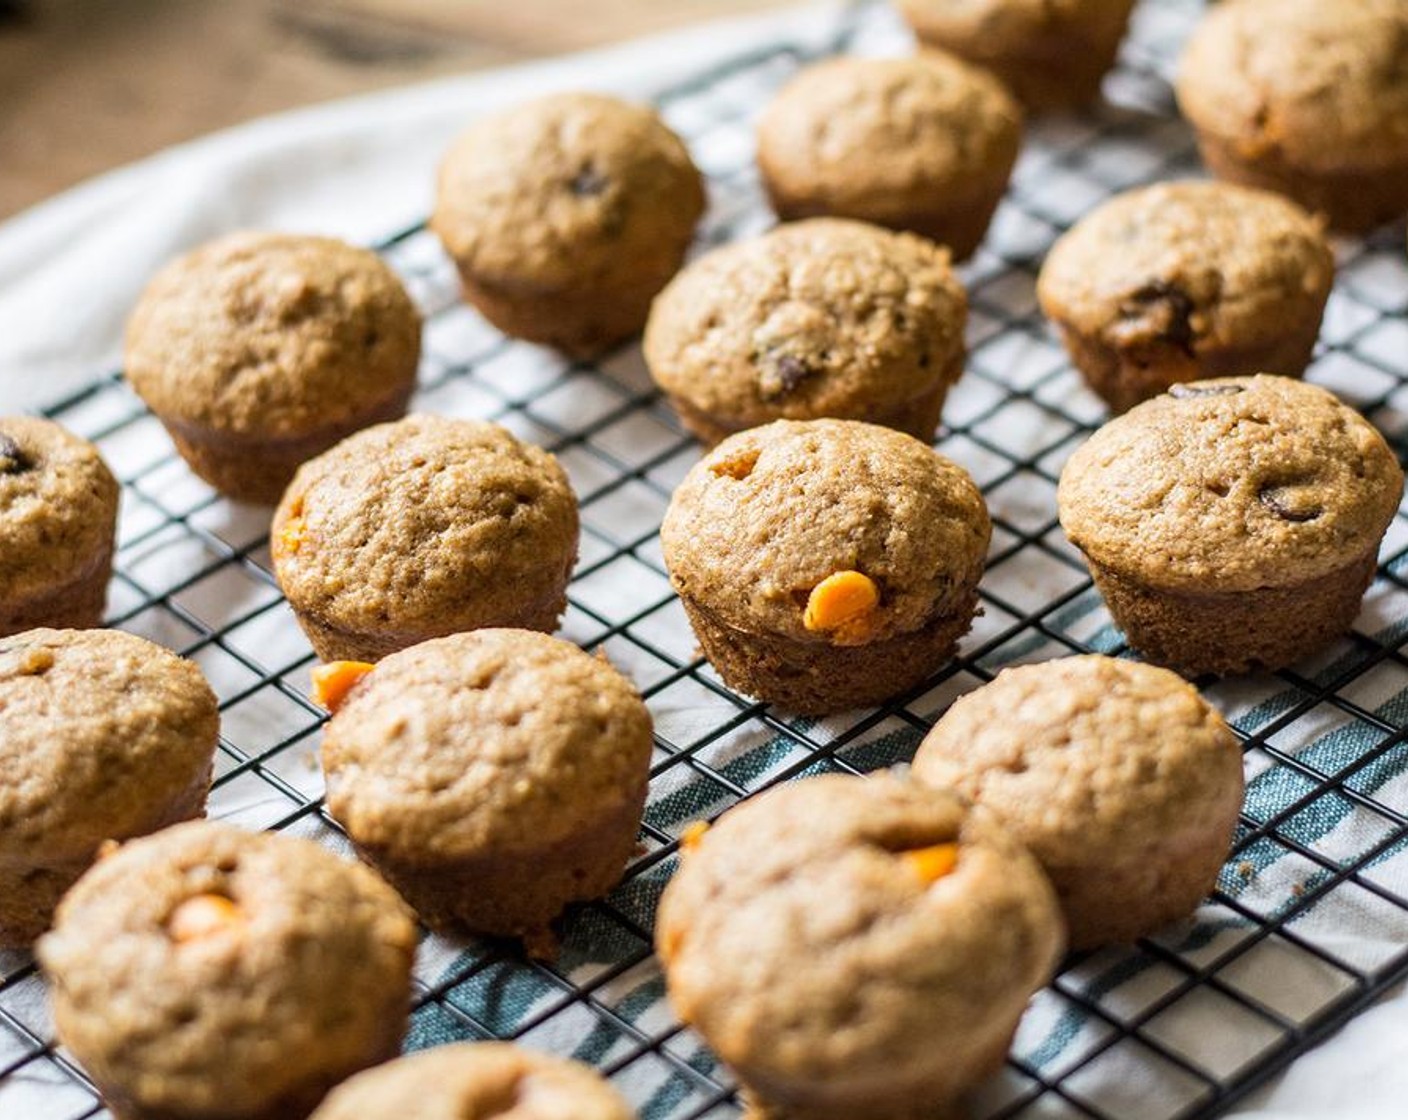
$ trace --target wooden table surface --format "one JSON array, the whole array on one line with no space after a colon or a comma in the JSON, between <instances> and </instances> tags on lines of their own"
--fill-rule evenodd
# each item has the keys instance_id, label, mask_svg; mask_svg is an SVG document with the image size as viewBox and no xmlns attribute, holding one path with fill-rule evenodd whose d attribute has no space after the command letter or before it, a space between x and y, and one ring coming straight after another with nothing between
<instances>
[{"instance_id":1,"label":"wooden table surface","mask_svg":"<svg viewBox=\"0 0 1408 1120\"><path fill-rule=\"evenodd\" d=\"M388 0L0 0L0 219L81 179L210 131L278 110L417 80L584 48L693 21L780 6L782 0Z\"/></svg>"}]
</instances>

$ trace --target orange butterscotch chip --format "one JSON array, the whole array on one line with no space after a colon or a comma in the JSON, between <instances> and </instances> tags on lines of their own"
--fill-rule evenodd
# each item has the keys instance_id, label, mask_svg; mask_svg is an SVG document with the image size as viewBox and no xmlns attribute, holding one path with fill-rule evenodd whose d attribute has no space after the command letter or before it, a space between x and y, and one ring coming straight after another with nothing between
<instances>
[{"instance_id":1,"label":"orange butterscotch chip","mask_svg":"<svg viewBox=\"0 0 1408 1120\"><path fill-rule=\"evenodd\" d=\"M808 630L831 633L843 641L865 641L874 629L875 612L880 600L879 588L872 579L858 571L846 570L829 576L816 585L809 594L803 616L803 624Z\"/></svg>"},{"instance_id":2,"label":"orange butterscotch chip","mask_svg":"<svg viewBox=\"0 0 1408 1120\"><path fill-rule=\"evenodd\" d=\"M743 451L729 458L711 464L709 469L717 477L726 476L735 480L743 480L751 474L760 456L760 451L752 449Z\"/></svg>"},{"instance_id":3,"label":"orange butterscotch chip","mask_svg":"<svg viewBox=\"0 0 1408 1120\"><path fill-rule=\"evenodd\" d=\"M172 939L178 943L186 943L224 934L237 932L247 922L244 913L234 901L224 896L206 893L194 896L179 905L168 922L168 930Z\"/></svg>"},{"instance_id":4,"label":"orange butterscotch chip","mask_svg":"<svg viewBox=\"0 0 1408 1120\"><path fill-rule=\"evenodd\" d=\"M313 668L311 675L314 701L332 713L336 713L350 692L375 667L371 663L356 661L336 661Z\"/></svg>"},{"instance_id":5,"label":"orange butterscotch chip","mask_svg":"<svg viewBox=\"0 0 1408 1120\"><path fill-rule=\"evenodd\" d=\"M958 859L958 844L950 842L904 852L902 856L926 885L931 885L949 874L955 869Z\"/></svg>"},{"instance_id":6,"label":"orange butterscotch chip","mask_svg":"<svg viewBox=\"0 0 1408 1120\"><path fill-rule=\"evenodd\" d=\"M679 845L682 851L687 853L694 850L710 827L707 821L698 820L687 824L681 832L679 839Z\"/></svg>"},{"instance_id":7,"label":"orange butterscotch chip","mask_svg":"<svg viewBox=\"0 0 1408 1120\"><path fill-rule=\"evenodd\" d=\"M286 555L296 554L300 549L304 541L306 529L304 520L300 517L291 517L281 528L276 538L276 542L281 552Z\"/></svg>"}]
</instances>

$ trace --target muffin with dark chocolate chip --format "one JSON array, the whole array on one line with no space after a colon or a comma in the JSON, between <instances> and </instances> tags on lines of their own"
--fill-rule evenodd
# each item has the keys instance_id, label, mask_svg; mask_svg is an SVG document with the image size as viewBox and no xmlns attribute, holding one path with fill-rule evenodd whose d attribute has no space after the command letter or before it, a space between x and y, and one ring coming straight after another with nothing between
<instances>
[{"instance_id":1,"label":"muffin with dark chocolate chip","mask_svg":"<svg viewBox=\"0 0 1408 1120\"><path fill-rule=\"evenodd\" d=\"M948 247L957 261L966 260L981 242L1010 177L1021 144L1021 111L1004 87L989 74L941 51L928 51L914 57L883 59L835 58L809 66L791 81L766 110L758 129L758 162L773 206L784 220L825 215L852 218L919 233Z\"/></svg>"},{"instance_id":2,"label":"muffin with dark chocolate chip","mask_svg":"<svg viewBox=\"0 0 1408 1120\"><path fill-rule=\"evenodd\" d=\"M413 1054L357 1075L332 1092L311 1120L362 1120L394 1116L401 1120L497 1120L500 1116L519 1120L635 1120L628 1103L595 1071L580 1063L556 1058L503 1043L459 1043Z\"/></svg>"},{"instance_id":3,"label":"muffin with dark chocolate chip","mask_svg":"<svg viewBox=\"0 0 1408 1120\"><path fill-rule=\"evenodd\" d=\"M0 947L24 947L47 928L59 898L92 863L105 840L137 837L204 813L218 733L217 702L198 666L144 639L119 631L37 629L0 639L0 827Z\"/></svg>"},{"instance_id":4,"label":"muffin with dark chocolate chip","mask_svg":"<svg viewBox=\"0 0 1408 1120\"><path fill-rule=\"evenodd\" d=\"M1063 470L1057 495L1061 522L1070 540L1083 552L1111 614L1137 651L1189 675L1281 668L1310 654L1349 631L1375 570L1378 547L1403 494L1403 471L1383 438L1368 421L1323 389L1283 377L1261 375L1181 384L1105 425L1073 454Z\"/></svg>"},{"instance_id":5,"label":"muffin with dark chocolate chip","mask_svg":"<svg viewBox=\"0 0 1408 1120\"><path fill-rule=\"evenodd\" d=\"M370 661L429 638L486 626L512 626L552 631L566 606L565 590L578 550L578 516L575 496L558 461L542 449L522 443L503 427L486 422L415 415L353 435L300 469L275 513L271 543L275 574L299 622L321 658Z\"/></svg>"},{"instance_id":6,"label":"muffin with dark chocolate chip","mask_svg":"<svg viewBox=\"0 0 1408 1120\"><path fill-rule=\"evenodd\" d=\"M569 903L600 897L617 883L637 840L652 754L651 718L635 687L607 663L560 639L525 630L486 629L423 643L384 659L345 695L326 729L322 750L329 809L361 851L432 925L525 938L531 951L550 950L549 925Z\"/></svg>"},{"instance_id":7,"label":"muffin with dark chocolate chip","mask_svg":"<svg viewBox=\"0 0 1408 1120\"><path fill-rule=\"evenodd\" d=\"M920 237L839 219L816 219L784 225L757 238L719 248L687 267L656 299L645 335L645 355L652 375L691 432L710 446L733 432L778 419L845 418L883 424L927 441L933 438L948 389L963 373L967 299L943 249Z\"/></svg>"},{"instance_id":8,"label":"muffin with dark chocolate chip","mask_svg":"<svg viewBox=\"0 0 1408 1120\"><path fill-rule=\"evenodd\" d=\"M101 624L113 561L120 488L95 446L52 422L32 417L0 417L0 637L36 627L95 627Z\"/></svg>"},{"instance_id":9,"label":"muffin with dark chocolate chip","mask_svg":"<svg viewBox=\"0 0 1408 1120\"><path fill-rule=\"evenodd\" d=\"M1310 210L1324 213L1335 228L1358 233L1408 213L1408 5L1398 0L1244 0L1219 6L1198 25L1180 62L1177 84L1178 103L1197 131L1204 162L1220 178L1286 193Z\"/></svg>"},{"instance_id":10,"label":"muffin with dark chocolate chip","mask_svg":"<svg viewBox=\"0 0 1408 1120\"><path fill-rule=\"evenodd\" d=\"M126 844L87 873L61 903L54 930L39 942L39 959L53 981L53 1012L60 1039L84 1067L119 1120L303 1120L331 1087L361 1069L395 1056L407 1024L416 928L396 893L367 869L340 859L310 841L270 833L254 834L221 824L196 821Z\"/></svg>"},{"instance_id":11,"label":"muffin with dark chocolate chip","mask_svg":"<svg viewBox=\"0 0 1408 1120\"><path fill-rule=\"evenodd\" d=\"M1190 915L1213 887L1228 853L1243 796L1242 758L1238 742L1220 715L1175 673L1151 665L1087 655L1003 670L991 684L959 698L926 736L914 759L914 779L955 791L995 813L1040 862L1056 888L1074 950L1131 941Z\"/></svg>"},{"instance_id":12,"label":"muffin with dark chocolate chip","mask_svg":"<svg viewBox=\"0 0 1408 1120\"><path fill-rule=\"evenodd\" d=\"M1183 182L1160 184L1122 194L1085 217L1055 244L1040 273L1037 292L1044 312L1059 327L1073 361L1114 412L1121 412L1179 382L1272 369L1286 376L1299 376L1309 363L1334 277L1334 257L1320 221L1276 194L1221 183Z\"/></svg>"},{"instance_id":13,"label":"muffin with dark chocolate chip","mask_svg":"<svg viewBox=\"0 0 1408 1120\"><path fill-rule=\"evenodd\" d=\"M652 109L596 94L566 93L541 98L483 118L457 139L441 165L432 226L458 267L466 299L505 334L557 347L574 356L590 357L641 331L652 299L681 265L705 205L703 182L684 145Z\"/></svg>"},{"instance_id":14,"label":"muffin with dark chocolate chip","mask_svg":"<svg viewBox=\"0 0 1408 1120\"><path fill-rule=\"evenodd\" d=\"M1028 999L1048 978L1061 952L1063 929L1053 890L1033 858L983 808L971 808L951 793L883 776L866 779L832 776L786 784L730 810L688 848L658 907L656 938L672 1007L736 1073L757 1116L790 1120L905 1120L963 1115L963 1095L1000 1068Z\"/></svg>"},{"instance_id":15,"label":"muffin with dark chocolate chip","mask_svg":"<svg viewBox=\"0 0 1408 1120\"><path fill-rule=\"evenodd\" d=\"M1135 0L900 0L900 10L922 43L947 50L995 73L1026 107L1036 112L1080 106L1098 96L1102 79L1112 67Z\"/></svg>"},{"instance_id":16,"label":"muffin with dark chocolate chip","mask_svg":"<svg viewBox=\"0 0 1408 1120\"><path fill-rule=\"evenodd\" d=\"M228 497L267 504L275 503L297 467L355 430L402 415L414 385L420 350L421 317L394 272L373 253L329 238L243 231L219 238L170 263L148 284L127 326L125 359L128 381L167 428L177 448L194 472Z\"/></svg>"},{"instance_id":17,"label":"muffin with dark chocolate chip","mask_svg":"<svg viewBox=\"0 0 1408 1120\"><path fill-rule=\"evenodd\" d=\"M779 421L729 437L691 470L672 498L661 532L665 562L704 653L730 688L809 714L823 714L880 702L916 686L945 663L972 624L991 526L983 498L965 471L909 435L853 420Z\"/></svg>"}]
</instances>

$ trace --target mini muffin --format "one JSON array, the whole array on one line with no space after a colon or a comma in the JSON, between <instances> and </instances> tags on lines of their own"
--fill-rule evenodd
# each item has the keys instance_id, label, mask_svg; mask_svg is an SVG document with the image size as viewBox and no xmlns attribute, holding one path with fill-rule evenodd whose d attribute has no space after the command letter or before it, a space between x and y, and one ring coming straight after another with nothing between
<instances>
[{"instance_id":1,"label":"mini muffin","mask_svg":"<svg viewBox=\"0 0 1408 1120\"><path fill-rule=\"evenodd\" d=\"M1105 425L1070 457L1061 477L1057 498L1061 522L1069 538L1085 555L1097 588L1133 648L1188 675L1281 668L1315 651L1349 631L1375 570L1377 549L1403 494L1403 473L1384 439L1365 419L1323 389L1282 377L1260 376L1182 384Z\"/></svg>"},{"instance_id":2,"label":"mini muffin","mask_svg":"<svg viewBox=\"0 0 1408 1120\"><path fill-rule=\"evenodd\" d=\"M39 626L95 627L101 624L112 567L120 488L95 447L46 419L0 416L0 637Z\"/></svg>"},{"instance_id":3,"label":"mini muffin","mask_svg":"<svg viewBox=\"0 0 1408 1120\"><path fill-rule=\"evenodd\" d=\"M441 165L432 226L459 269L466 299L505 334L560 348L572 356L590 357L641 331L652 299L681 265L705 206L703 182L684 145L653 110L596 94L567 93L545 97L484 118L457 139Z\"/></svg>"},{"instance_id":4,"label":"mini muffin","mask_svg":"<svg viewBox=\"0 0 1408 1120\"><path fill-rule=\"evenodd\" d=\"M564 472L550 453L519 441L503 427L484 422L415 414L395 423L376 426L352 436L301 468L274 514L271 545L275 574L302 627L321 659L372 660L430 638L486 626L515 626L552 631L566 606L565 589L576 557L578 530L577 502Z\"/></svg>"},{"instance_id":5,"label":"mini muffin","mask_svg":"<svg viewBox=\"0 0 1408 1120\"><path fill-rule=\"evenodd\" d=\"M253 834L225 825L196 821L123 846L85 875L60 905L54 930L39 942L39 956L52 981L53 1012L60 1040L82 1064L119 1120L303 1120L332 1085L370 1065L394 1057L407 1024L416 929L402 902L372 871L339 859L312 842L274 834Z\"/></svg>"},{"instance_id":6,"label":"mini muffin","mask_svg":"<svg viewBox=\"0 0 1408 1120\"><path fill-rule=\"evenodd\" d=\"M109 839L128 839L203 814L218 735L217 701L197 666L146 640L118 631L38 629L0 639L0 814L0 948L23 948L47 928L60 897L92 863L100 846Z\"/></svg>"},{"instance_id":7,"label":"mini muffin","mask_svg":"<svg viewBox=\"0 0 1408 1120\"><path fill-rule=\"evenodd\" d=\"M840 219L815 219L779 227L757 238L719 248L686 268L656 300L645 335L645 356L651 372L690 431L709 446L733 432L781 418L802 420L829 417L869 421L904 431L927 442L933 438L948 389L963 374L967 295L950 267L947 251L920 237Z\"/></svg>"},{"instance_id":8,"label":"mini muffin","mask_svg":"<svg viewBox=\"0 0 1408 1120\"><path fill-rule=\"evenodd\" d=\"M1159 184L1120 195L1085 217L1055 244L1041 271L1037 289L1043 311L1060 329L1074 363L1114 412L1122 412L1180 382L1273 369L1287 376L1300 376L1310 360L1334 277L1334 258L1320 221L1278 195L1228 184L1201 182Z\"/></svg>"},{"instance_id":9,"label":"mini muffin","mask_svg":"<svg viewBox=\"0 0 1408 1120\"><path fill-rule=\"evenodd\" d=\"M954 794L887 777L827 776L781 786L735 808L690 845L658 908L656 938L672 1007L736 1073L759 1116L780 1120L901 1120L962 1115L960 1100L968 1090L1000 1068L1029 997L1048 979L1061 951L1063 932L1054 892L1032 857L982 808L970 808Z\"/></svg>"},{"instance_id":10,"label":"mini muffin","mask_svg":"<svg viewBox=\"0 0 1408 1120\"><path fill-rule=\"evenodd\" d=\"M498 1120L501 1116L519 1120L634 1120L634 1114L623 1098L592 1069L575 1061L567 1061L501 1043L459 1043L416 1053L358 1075L332 1092L312 1120L366 1120L395 1117L399 1120Z\"/></svg>"},{"instance_id":11,"label":"mini muffin","mask_svg":"<svg viewBox=\"0 0 1408 1120\"><path fill-rule=\"evenodd\" d=\"M635 687L607 663L560 639L530 631L492 628L427 642L384 659L335 706L322 746L329 809L365 857L387 877L430 925L527 938L531 949L550 946L549 925L569 903L600 897L617 883L637 840L652 754L652 723Z\"/></svg>"},{"instance_id":12,"label":"mini muffin","mask_svg":"<svg viewBox=\"0 0 1408 1120\"><path fill-rule=\"evenodd\" d=\"M1177 84L1179 105L1197 131L1204 161L1217 177L1283 192L1311 210L1326 214L1332 226L1350 232L1365 231L1408 212L1408 5L1399 0L1249 0L1214 9L1196 30L1181 60Z\"/></svg>"},{"instance_id":13,"label":"mini muffin","mask_svg":"<svg viewBox=\"0 0 1408 1120\"><path fill-rule=\"evenodd\" d=\"M148 285L129 322L126 339L126 374L132 386L165 425L179 451L195 473L229 498L274 504L298 466L361 427L402 416L414 384L420 350L421 317L395 274L372 252L322 237L245 232L218 238L166 266Z\"/></svg>"},{"instance_id":14,"label":"mini muffin","mask_svg":"<svg viewBox=\"0 0 1408 1120\"><path fill-rule=\"evenodd\" d=\"M1004 670L992 683L959 699L928 734L913 761L914 779L953 790L994 812L1044 867L1058 895L1074 949L1135 940L1192 913L1213 886L1228 853L1244 790L1239 743L1219 714L1176 674L1153 666L1088 655Z\"/></svg>"},{"instance_id":15,"label":"mini muffin","mask_svg":"<svg viewBox=\"0 0 1408 1120\"><path fill-rule=\"evenodd\" d=\"M1037 111L1071 108L1097 98L1103 77L1113 65L1135 0L899 0L900 10L923 44L947 50L995 73L1027 108Z\"/></svg>"},{"instance_id":16,"label":"mini muffin","mask_svg":"<svg viewBox=\"0 0 1408 1120\"><path fill-rule=\"evenodd\" d=\"M787 85L764 113L758 129L758 160L773 206L784 220L823 215L854 218L918 232L948 247L957 261L968 258L982 240L1010 176L1021 143L1021 111L1003 86L988 73L943 52L926 52L916 57L885 59L835 58L809 66Z\"/></svg>"},{"instance_id":17,"label":"mini muffin","mask_svg":"<svg viewBox=\"0 0 1408 1120\"><path fill-rule=\"evenodd\" d=\"M665 562L704 653L730 687L806 714L824 714L878 703L918 685L949 659L973 620L991 527L984 500L966 472L911 436L856 421L820 420L807 422L779 421L729 437L691 470L672 498L661 532Z\"/></svg>"}]
</instances>

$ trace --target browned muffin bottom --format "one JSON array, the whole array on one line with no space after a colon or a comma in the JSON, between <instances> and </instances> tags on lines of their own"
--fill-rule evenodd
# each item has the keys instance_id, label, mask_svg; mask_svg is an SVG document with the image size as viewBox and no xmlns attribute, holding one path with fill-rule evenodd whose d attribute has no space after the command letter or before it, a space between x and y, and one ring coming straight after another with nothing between
<instances>
[{"instance_id":1,"label":"browned muffin bottom","mask_svg":"<svg viewBox=\"0 0 1408 1120\"><path fill-rule=\"evenodd\" d=\"M991 527L982 496L964 470L912 437L883 427L847 420L783 421L730 436L693 468L673 496L660 533L665 563L705 655L731 688L805 713L822 714L881 702L918 684L945 663L971 625Z\"/></svg>"},{"instance_id":2,"label":"browned muffin bottom","mask_svg":"<svg viewBox=\"0 0 1408 1120\"><path fill-rule=\"evenodd\" d=\"M37 627L95 627L101 624L112 566L120 488L95 447L52 422L33 417L0 417L0 637Z\"/></svg>"},{"instance_id":3,"label":"browned muffin bottom","mask_svg":"<svg viewBox=\"0 0 1408 1120\"><path fill-rule=\"evenodd\" d=\"M395 1056L407 1023L416 929L403 903L373 872L337 858L312 842L275 834L251 834L226 825L195 821L128 843L90 870L63 900L53 931L39 942L39 956L51 979L54 1016L60 1039L81 1063L119 1120L303 1120L331 1087L358 1070Z\"/></svg>"},{"instance_id":4,"label":"browned muffin bottom","mask_svg":"<svg viewBox=\"0 0 1408 1120\"><path fill-rule=\"evenodd\" d=\"M780 226L762 236L716 249L685 269L656 299L646 331L645 356L651 372L690 431L709 446L734 432L776 419L844 418L883 424L927 441L933 438L948 389L963 373L967 295L950 266L948 252L922 238L840 219L814 219Z\"/></svg>"},{"instance_id":5,"label":"browned muffin bottom","mask_svg":"<svg viewBox=\"0 0 1408 1120\"><path fill-rule=\"evenodd\" d=\"M148 284L128 324L125 359L128 380L168 430L179 452L197 474L230 498L274 504L299 465L362 427L401 416L413 388L420 350L421 317L394 272L373 253L329 238L245 232L219 238L170 263Z\"/></svg>"},{"instance_id":6,"label":"browned muffin bottom","mask_svg":"<svg viewBox=\"0 0 1408 1120\"><path fill-rule=\"evenodd\" d=\"M1375 570L1377 549L1403 494L1403 473L1384 439L1365 419L1321 388L1282 377L1260 375L1178 385L1105 425L1073 454L1063 470L1057 496L1061 522L1069 538L1085 555L1097 588L1132 646L1151 659L1190 675L1282 668L1349 631Z\"/></svg>"},{"instance_id":7,"label":"browned muffin bottom","mask_svg":"<svg viewBox=\"0 0 1408 1120\"><path fill-rule=\"evenodd\" d=\"M996 814L1042 865L1056 889L1074 950L1131 941L1190 915L1212 889L1229 850L1243 795L1242 759L1237 740L1218 713L1178 676L1158 667L1088 655L1006 669L991 683L958 699L925 738L914 759L913 776L924 783L954 790Z\"/></svg>"},{"instance_id":8,"label":"browned muffin bottom","mask_svg":"<svg viewBox=\"0 0 1408 1120\"><path fill-rule=\"evenodd\" d=\"M91 864L104 841L142 835L204 813L218 731L217 701L197 666L150 642L119 631L37 629L0 639L0 825L0 947L24 947L47 928L60 897Z\"/></svg>"},{"instance_id":9,"label":"browned muffin bottom","mask_svg":"<svg viewBox=\"0 0 1408 1120\"><path fill-rule=\"evenodd\" d=\"M784 220L828 215L856 219L919 233L947 247L958 262L969 258L981 241L1007 185L1021 142L1021 111L1009 94L991 75L943 52L932 51L908 58L876 59L836 58L809 66L790 82L767 109L758 128L758 162L773 206Z\"/></svg>"},{"instance_id":10,"label":"browned muffin bottom","mask_svg":"<svg viewBox=\"0 0 1408 1120\"><path fill-rule=\"evenodd\" d=\"M945 49L993 72L1027 108L1038 112L1079 106L1098 97L1103 76L1112 68L1135 0L900 0L900 10L923 44Z\"/></svg>"},{"instance_id":11,"label":"browned muffin bottom","mask_svg":"<svg viewBox=\"0 0 1408 1120\"><path fill-rule=\"evenodd\" d=\"M501 1043L459 1043L413 1054L358 1075L332 1092L312 1120L372 1120L395 1117L399 1120L635 1120L627 1102L590 1067Z\"/></svg>"},{"instance_id":12,"label":"browned muffin bottom","mask_svg":"<svg viewBox=\"0 0 1408 1120\"><path fill-rule=\"evenodd\" d=\"M1032 857L982 809L972 809L949 791L933 790L886 775L867 779L831 776L786 784L738 806L686 848L680 868L663 893L655 936L673 1008L737 1074L755 1116L779 1120L935 1120L963 1116L962 1096L1000 1067L1029 996L1049 978L1064 937L1054 893Z\"/></svg>"},{"instance_id":13,"label":"browned muffin bottom","mask_svg":"<svg viewBox=\"0 0 1408 1120\"><path fill-rule=\"evenodd\" d=\"M704 184L683 143L652 109L592 93L563 93L531 101L479 120L455 142L441 165L432 227L457 265L467 300L504 333L559 348L574 356L590 357L641 331L652 299L681 265L705 206Z\"/></svg>"},{"instance_id":14,"label":"browned muffin bottom","mask_svg":"<svg viewBox=\"0 0 1408 1120\"><path fill-rule=\"evenodd\" d=\"M384 659L348 694L327 726L322 748L328 807L367 860L383 872L430 925L525 938L532 951L551 951L549 925L569 903L600 897L617 884L637 840L652 754L651 718L635 687L607 663L560 639L525 630L487 629L426 642Z\"/></svg>"},{"instance_id":15,"label":"browned muffin bottom","mask_svg":"<svg viewBox=\"0 0 1408 1120\"><path fill-rule=\"evenodd\" d=\"M1408 5L1398 0L1251 0L1218 7L1198 26L1183 55L1176 84L1180 107L1197 131L1204 162L1218 177L1287 194L1310 210L1325 214L1334 228L1360 233L1408 212Z\"/></svg>"},{"instance_id":16,"label":"browned muffin bottom","mask_svg":"<svg viewBox=\"0 0 1408 1120\"><path fill-rule=\"evenodd\" d=\"M271 543L275 574L299 622L321 658L371 661L429 638L492 625L553 631L566 605L565 589L578 551L577 503L565 474L552 454L519 441L503 427L486 422L415 415L353 435L300 469L274 515Z\"/></svg>"}]
</instances>

